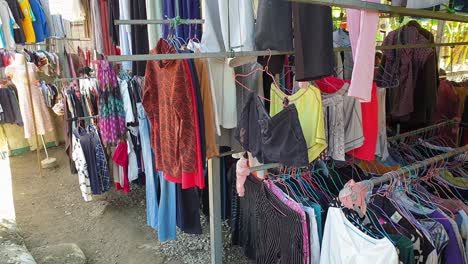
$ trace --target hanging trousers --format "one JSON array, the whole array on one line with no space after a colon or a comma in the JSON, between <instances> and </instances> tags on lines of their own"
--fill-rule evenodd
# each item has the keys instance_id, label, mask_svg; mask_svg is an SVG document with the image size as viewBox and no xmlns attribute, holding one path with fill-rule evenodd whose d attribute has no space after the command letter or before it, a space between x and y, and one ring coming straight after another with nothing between
<instances>
[{"instance_id":1,"label":"hanging trousers","mask_svg":"<svg viewBox=\"0 0 468 264\"><path fill-rule=\"evenodd\" d=\"M371 11L351 9L347 9L347 20L354 63L355 66L353 70L351 82L348 94L350 96L355 97L364 102L369 102L371 99L372 85L374 72L376 37L377 30L379 19L379 13L375 11ZM367 2L380 2L380 0L370 0Z\"/></svg>"},{"instance_id":2,"label":"hanging trousers","mask_svg":"<svg viewBox=\"0 0 468 264\"><path fill-rule=\"evenodd\" d=\"M158 237L159 241L174 240L176 239L176 199L175 184L164 179L162 172L155 171L153 154L150 141L150 124L148 120L144 109L142 103L137 103L139 122L139 128L141 140L141 144L144 167L146 178L146 191L147 213L147 224L153 228L158 230ZM158 194L157 196L158 184L160 191L160 200L158 205Z\"/></svg>"}]
</instances>

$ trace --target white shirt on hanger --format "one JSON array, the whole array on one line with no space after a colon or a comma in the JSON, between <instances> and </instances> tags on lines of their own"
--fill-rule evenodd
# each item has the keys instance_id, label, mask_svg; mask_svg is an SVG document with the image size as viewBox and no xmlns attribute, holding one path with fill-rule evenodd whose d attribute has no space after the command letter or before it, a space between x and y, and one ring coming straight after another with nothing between
<instances>
[{"instance_id":1,"label":"white shirt on hanger","mask_svg":"<svg viewBox=\"0 0 468 264\"><path fill-rule=\"evenodd\" d=\"M162 1L158 0L146 0L146 5L147 19L151 20L154 19L163 19L162 10ZM147 29L148 27L148 36L149 46L150 50L156 47L157 42L162 36L162 29L161 25L155 24L148 24Z\"/></svg>"},{"instance_id":2,"label":"white shirt on hanger","mask_svg":"<svg viewBox=\"0 0 468 264\"><path fill-rule=\"evenodd\" d=\"M119 25L119 43L121 50L121 55L132 55L132 51L131 30L131 25ZM124 20L131 20L130 11L130 0L119 0L119 19ZM132 69L132 61L126 61L122 63L122 67L124 70L131 71Z\"/></svg>"},{"instance_id":3,"label":"white shirt on hanger","mask_svg":"<svg viewBox=\"0 0 468 264\"><path fill-rule=\"evenodd\" d=\"M203 25L203 36L201 40L201 49L205 52L220 52L232 50L237 51L252 51L254 47L254 25L253 8L250 0L229 1L221 0L207 0L203 2L203 18L205 22ZM219 131L219 126L229 129L236 127L237 122L236 90L234 69L229 66L228 59L208 59L211 85L214 89L214 96L218 102L215 113L218 118L217 127L217 131Z\"/></svg>"},{"instance_id":4,"label":"white shirt on hanger","mask_svg":"<svg viewBox=\"0 0 468 264\"><path fill-rule=\"evenodd\" d=\"M330 207L328 211L325 225L321 251L320 264L386 264L399 263L397 251L395 247L388 238L379 239L375 239L364 233L352 224L345 216L340 208Z\"/></svg>"}]
</instances>

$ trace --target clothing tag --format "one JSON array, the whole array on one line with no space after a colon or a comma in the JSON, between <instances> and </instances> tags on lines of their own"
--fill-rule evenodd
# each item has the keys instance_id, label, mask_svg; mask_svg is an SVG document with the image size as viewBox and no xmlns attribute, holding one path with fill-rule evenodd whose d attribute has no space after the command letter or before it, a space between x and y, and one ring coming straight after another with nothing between
<instances>
[{"instance_id":1,"label":"clothing tag","mask_svg":"<svg viewBox=\"0 0 468 264\"><path fill-rule=\"evenodd\" d=\"M397 211L391 216L391 219L394 223L398 223L403 217L400 215L398 211Z\"/></svg>"}]
</instances>

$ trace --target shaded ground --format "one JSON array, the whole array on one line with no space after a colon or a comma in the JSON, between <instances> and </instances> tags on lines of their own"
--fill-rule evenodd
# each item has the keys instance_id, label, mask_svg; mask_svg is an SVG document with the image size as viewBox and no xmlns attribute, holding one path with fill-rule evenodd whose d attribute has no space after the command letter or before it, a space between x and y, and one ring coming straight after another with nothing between
<instances>
[{"instance_id":1,"label":"shaded ground","mask_svg":"<svg viewBox=\"0 0 468 264\"><path fill-rule=\"evenodd\" d=\"M58 159L59 167L48 171L43 171L43 177L38 176L36 158L35 153L28 153L18 157L11 157L11 169L13 181L13 189L17 223L26 245L30 250L37 247L65 243L75 243L83 250L90 264L145 263L157 264L162 263L209 263L209 240L206 219L202 219L204 226L205 234L201 236L182 235L178 234L178 240L167 243L158 243L156 231L146 225L145 200L144 187L132 186L132 192L128 195L119 192L113 191L101 196L94 196L94 201L86 203L82 199L78 184L77 175L71 175L69 171L68 162L63 148L50 149L50 155ZM226 253L226 263L246 263L238 249L228 247Z\"/></svg>"}]
</instances>

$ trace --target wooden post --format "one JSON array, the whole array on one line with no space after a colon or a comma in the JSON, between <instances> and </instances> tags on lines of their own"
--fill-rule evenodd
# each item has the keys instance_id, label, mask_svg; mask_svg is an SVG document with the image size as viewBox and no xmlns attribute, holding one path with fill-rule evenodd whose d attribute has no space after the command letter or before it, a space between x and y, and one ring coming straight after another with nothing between
<instances>
[{"instance_id":1,"label":"wooden post","mask_svg":"<svg viewBox=\"0 0 468 264\"><path fill-rule=\"evenodd\" d=\"M208 172L209 184L209 198L210 220L210 233L211 263L216 264L223 263L223 246L222 233L221 210L221 199L220 194L221 190L220 167L220 158L215 157L207 161L209 170Z\"/></svg>"},{"instance_id":2,"label":"wooden post","mask_svg":"<svg viewBox=\"0 0 468 264\"><path fill-rule=\"evenodd\" d=\"M28 67L28 62L26 59L26 55L27 54L23 53L23 56L25 56L25 66L26 78L28 86L28 90L29 102L31 106L32 116L32 121L35 135L37 159L39 171L40 176L42 177L42 171L41 160L40 155L39 142L36 123L35 113L32 95L31 85Z\"/></svg>"}]
</instances>

